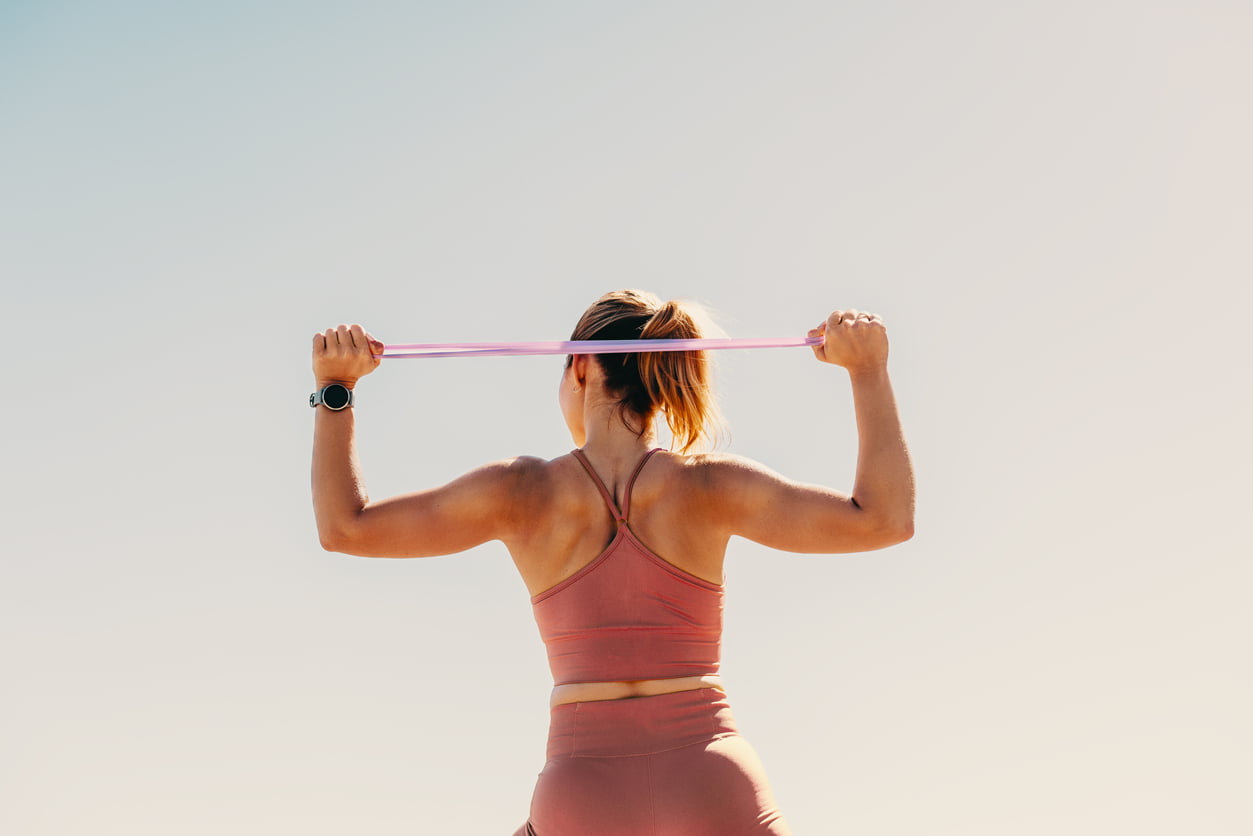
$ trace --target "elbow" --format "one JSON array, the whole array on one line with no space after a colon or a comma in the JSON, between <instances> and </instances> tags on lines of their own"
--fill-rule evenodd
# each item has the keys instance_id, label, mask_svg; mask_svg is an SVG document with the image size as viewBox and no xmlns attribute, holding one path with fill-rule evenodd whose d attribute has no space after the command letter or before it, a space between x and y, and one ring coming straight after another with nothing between
<instances>
[{"instance_id":1,"label":"elbow","mask_svg":"<svg viewBox=\"0 0 1253 836\"><path fill-rule=\"evenodd\" d=\"M914 511L913 504L911 501L908 505L876 515L877 519L876 529L878 534L886 540L885 547L909 541L914 535Z\"/></svg>"},{"instance_id":2,"label":"elbow","mask_svg":"<svg viewBox=\"0 0 1253 836\"><path fill-rule=\"evenodd\" d=\"M321 546L325 551L339 553L352 554L352 537L342 529L323 529L319 528L319 541Z\"/></svg>"},{"instance_id":3,"label":"elbow","mask_svg":"<svg viewBox=\"0 0 1253 836\"><path fill-rule=\"evenodd\" d=\"M914 534L914 524L912 518L904 520L890 520L882 521L874 527L871 537L876 544L875 548L886 548L911 540Z\"/></svg>"},{"instance_id":4,"label":"elbow","mask_svg":"<svg viewBox=\"0 0 1253 836\"><path fill-rule=\"evenodd\" d=\"M358 514L314 514L320 545L325 551L349 554L357 554L354 550L360 543L360 520Z\"/></svg>"},{"instance_id":5,"label":"elbow","mask_svg":"<svg viewBox=\"0 0 1253 836\"><path fill-rule=\"evenodd\" d=\"M911 519L893 529L894 544L903 543L913 538L914 534L914 521Z\"/></svg>"}]
</instances>

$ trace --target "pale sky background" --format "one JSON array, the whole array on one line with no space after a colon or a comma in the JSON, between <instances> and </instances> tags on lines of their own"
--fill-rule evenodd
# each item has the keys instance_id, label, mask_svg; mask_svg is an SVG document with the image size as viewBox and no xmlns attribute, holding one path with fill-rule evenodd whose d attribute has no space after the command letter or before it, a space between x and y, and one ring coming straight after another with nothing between
<instances>
[{"instance_id":1,"label":"pale sky background","mask_svg":"<svg viewBox=\"0 0 1253 836\"><path fill-rule=\"evenodd\" d=\"M544 750L550 677L522 584L498 543L456 557L392 562L325 553L317 544L309 492L312 333L356 321L388 342L566 338L581 311L605 290L635 286L706 301L733 336L800 336L835 307L877 311L890 329L890 368L919 480L915 539L864 555L792 556L736 541L729 556L724 675L741 728L761 754L784 812L800 836L1248 835L1253 742L1250 589L1250 306L1253 302L1253 5L1235 0L803 3L78 3L0 3L0 272L7 361L0 614L0 831L21 836L287 834L509 834L523 821ZM388 362L358 388L359 447L372 497L437 485L478 464L518 453L557 457L570 449L555 400L560 357ZM795 478L852 490L857 438L847 374L794 349L719 354L722 397L737 451Z\"/></svg>"}]
</instances>

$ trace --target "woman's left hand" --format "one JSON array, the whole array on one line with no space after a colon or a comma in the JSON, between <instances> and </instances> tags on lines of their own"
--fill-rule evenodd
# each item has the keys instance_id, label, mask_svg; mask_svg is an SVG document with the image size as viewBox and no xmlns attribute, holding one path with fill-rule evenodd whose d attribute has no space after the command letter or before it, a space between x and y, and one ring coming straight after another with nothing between
<instances>
[{"instance_id":1,"label":"woman's left hand","mask_svg":"<svg viewBox=\"0 0 1253 836\"><path fill-rule=\"evenodd\" d=\"M360 378L370 373L380 365L381 358L372 355L382 355L384 344L369 334L358 323L350 326L340 324L337 329L329 328L324 332L313 336L312 370L319 384L340 383L350 387Z\"/></svg>"}]
</instances>

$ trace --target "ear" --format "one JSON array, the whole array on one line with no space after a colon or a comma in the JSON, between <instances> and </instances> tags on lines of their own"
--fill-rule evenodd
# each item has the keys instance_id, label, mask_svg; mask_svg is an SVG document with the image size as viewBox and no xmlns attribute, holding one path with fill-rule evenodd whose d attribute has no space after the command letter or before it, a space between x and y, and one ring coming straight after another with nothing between
<instances>
[{"instance_id":1,"label":"ear","mask_svg":"<svg viewBox=\"0 0 1253 836\"><path fill-rule=\"evenodd\" d=\"M576 383L581 386L585 385L587 380L588 364L591 359L590 355L573 355L572 365L571 369L574 375Z\"/></svg>"}]
</instances>

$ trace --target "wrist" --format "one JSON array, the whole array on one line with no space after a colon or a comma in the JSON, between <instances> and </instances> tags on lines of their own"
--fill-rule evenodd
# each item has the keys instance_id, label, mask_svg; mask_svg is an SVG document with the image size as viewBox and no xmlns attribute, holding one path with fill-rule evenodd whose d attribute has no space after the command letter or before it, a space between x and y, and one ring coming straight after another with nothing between
<instances>
[{"instance_id":1,"label":"wrist","mask_svg":"<svg viewBox=\"0 0 1253 836\"><path fill-rule=\"evenodd\" d=\"M355 399L352 387L342 382L336 381L324 382L328 379L323 378L318 380L318 387L309 397L309 405L314 408L321 406L335 413L353 407Z\"/></svg>"},{"instance_id":2,"label":"wrist","mask_svg":"<svg viewBox=\"0 0 1253 836\"><path fill-rule=\"evenodd\" d=\"M316 383L316 387L319 391L329 385L336 384L342 385L350 390L354 389L358 379L334 378L329 377L325 378L315 378Z\"/></svg>"},{"instance_id":3,"label":"wrist","mask_svg":"<svg viewBox=\"0 0 1253 836\"><path fill-rule=\"evenodd\" d=\"M851 380L870 380L887 378L887 368L886 363L876 363L860 366L845 367Z\"/></svg>"}]
</instances>

